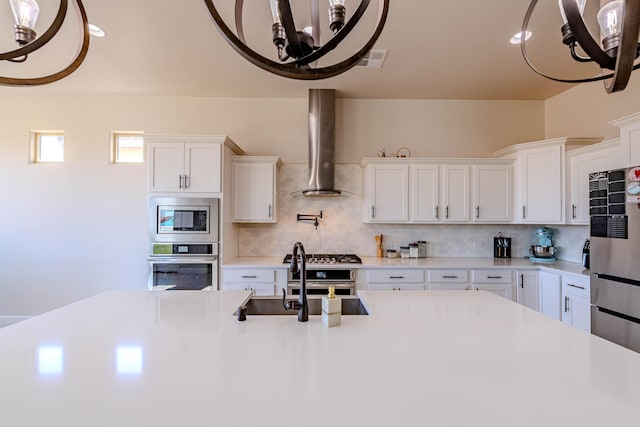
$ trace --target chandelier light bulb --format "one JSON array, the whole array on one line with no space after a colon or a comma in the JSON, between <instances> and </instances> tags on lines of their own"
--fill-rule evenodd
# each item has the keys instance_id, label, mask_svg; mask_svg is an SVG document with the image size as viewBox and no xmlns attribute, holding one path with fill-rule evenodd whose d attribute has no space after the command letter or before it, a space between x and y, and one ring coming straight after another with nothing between
<instances>
[{"instance_id":1,"label":"chandelier light bulb","mask_svg":"<svg viewBox=\"0 0 640 427\"><path fill-rule=\"evenodd\" d=\"M568 23L562 2L564 0L558 0L558 4L563 22L564 24ZM586 0L575 0L577 6L579 10L581 16L583 15L586 4Z\"/></svg>"},{"instance_id":2,"label":"chandelier light bulb","mask_svg":"<svg viewBox=\"0 0 640 427\"><path fill-rule=\"evenodd\" d=\"M280 24L282 23L278 8L278 4L279 0L270 0L270 4L273 22L275 24Z\"/></svg>"},{"instance_id":3,"label":"chandelier light bulb","mask_svg":"<svg viewBox=\"0 0 640 427\"><path fill-rule=\"evenodd\" d=\"M601 8L597 15L597 19L600 27L602 39L619 34L621 32L622 18L624 10L624 0L616 0L606 4L606 5Z\"/></svg>"},{"instance_id":4,"label":"chandelier light bulb","mask_svg":"<svg viewBox=\"0 0 640 427\"><path fill-rule=\"evenodd\" d=\"M39 6L35 0L9 0L16 25L26 27L32 29L35 27L39 12Z\"/></svg>"},{"instance_id":5,"label":"chandelier light bulb","mask_svg":"<svg viewBox=\"0 0 640 427\"><path fill-rule=\"evenodd\" d=\"M346 20L346 13L345 0L329 0L329 16L330 28L333 32L335 34L343 27Z\"/></svg>"}]
</instances>

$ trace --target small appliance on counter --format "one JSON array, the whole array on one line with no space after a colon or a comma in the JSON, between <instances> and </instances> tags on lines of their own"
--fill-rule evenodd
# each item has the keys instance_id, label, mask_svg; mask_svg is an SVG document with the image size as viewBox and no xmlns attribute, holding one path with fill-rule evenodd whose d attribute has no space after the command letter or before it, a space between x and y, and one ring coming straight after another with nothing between
<instances>
[{"instance_id":1,"label":"small appliance on counter","mask_svg":"<svg viewBox=\"0 0 640 427\"><path fill-rule=\"evenodd\" d=\"M545 227L541 227L536 230L536 237L539 242L535 245L531 245L529 259L534 262L544 262L551 263L556 261L555 255L556 253L556 248L553 244L553 231L550 229Z\"/></svg>"},{"instance_id":2,"label":"small appliance on counter","mask_svg":"<svg viewBox=\"0 0 640 427\"><path fill-rule=\"evenodd\" d=\"M511 258L511 238L507 237L502 237L499 232L494 239L494 258Z\"/></svg>"}]
</instances>

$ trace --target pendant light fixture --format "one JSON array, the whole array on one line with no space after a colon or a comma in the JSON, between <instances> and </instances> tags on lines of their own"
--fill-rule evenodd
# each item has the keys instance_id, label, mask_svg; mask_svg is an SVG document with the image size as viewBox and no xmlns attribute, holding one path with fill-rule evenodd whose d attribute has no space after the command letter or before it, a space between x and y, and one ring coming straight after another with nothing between
<instances>
[{"instance_id":1,"label":"pendant light fixture","mask_svg":"<svg viewBox=\"0 0 640 427\"><path fill-rule=\"evenodd\" d=\"M15 39L18 49L0 53L0 61L7 61L17 63L25 62L30 54L41 48L46 44L57 34L65 19L68 7L68 0L60 0L57 13L50 26L42 35L38 37L35 28L39 12L39 4L34 0L9 0L10 7L15 21L14 29ZM12 86L28 86L48 84L59 80L67 76L76 70L84 60L87 54L89 45L89 32L87 16L81 0L74 0L77 7L77 15L82 31L82 44L74 60L62 70L45 76L29 78L0 77L0 84Z\"/></svg>"},{"instance_id":2,"label":"pendant light fixture","mask_svg":"<svg viewBox=\"0 0 640 427\"><path fill-rule=\"evenodd\" d=\"M550 76L542 72L535 67L527 56L525 40L521 41L521 51L526 62L532 70L544 77L558 82L575 83L580 83L605 80L610 80L604 83L607 93L612 93L624 90L627 85L632 71L640 67L640 64L633 64L640 53L638 41L640 30L640 0L601 0L597 18L600 29L600 43L593 39L582 17L587 0L558 0L560 11L564 24L561 28L562 34L562 42L569 47L571 57L578 62L594 62L603 70L602 75L590 78L580 79L563 79ZM522 27L522 34L526 34L532 14L537 4L537 0L532 0L526 13ZM582 56L577 50L578 46L587 56Z\"/></svg>"},{"instance_id":3,"label":"pendant light fixture","mask_svg":"<svg viewBox=\"0 0 640 427\"><path fill-rule=\"evenodd\" d=\"M296 27L292 11L291 0L270 0L272 20L271 34L274 47L274 60L261 55L248 46L244 36L243 19L243 0L235 0L235 22L236 32L232 31L222 18L212 0L204 0L216 26L228 43L244 58L260 68L283 77L304 80L316 80L336 76L354 67L368 54L381 34L388 14L389 0L378 0L379 7L377 23L374 32L364 46L347 58L334 64L316 68L317 61L329 52L336 48L356 26L370 4L370 0L362 0L347 20L349 15L345 0L328 0L329 24L327 30L331 30L331 36L322 45L319 12L319 0L308 0L311 26L304 29ZM255 6L260 2L252 1L251 6Z\"/></svg>"}]
</instances>

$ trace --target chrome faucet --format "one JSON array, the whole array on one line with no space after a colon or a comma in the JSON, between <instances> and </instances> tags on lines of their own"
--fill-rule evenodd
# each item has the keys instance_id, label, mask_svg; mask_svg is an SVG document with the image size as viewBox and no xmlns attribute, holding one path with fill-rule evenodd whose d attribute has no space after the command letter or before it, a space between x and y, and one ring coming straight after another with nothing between
<instances>
[{"instance_id":1,"label":"chrome faucet","mask_svg":"<svg viewBox=\"0 0 640 427\"><path fill-rule=\"evenodd\" d=\"M308 321L308 307L306 283L306 255L302 243L296 242L293 248L293 253L289 270L293 273L299 272L300 276L300 293L298 301L285 301L286 292L283 288L283 303L286 310L298 310L298 321L303 322Z\"/></svg>"}]
</instances>

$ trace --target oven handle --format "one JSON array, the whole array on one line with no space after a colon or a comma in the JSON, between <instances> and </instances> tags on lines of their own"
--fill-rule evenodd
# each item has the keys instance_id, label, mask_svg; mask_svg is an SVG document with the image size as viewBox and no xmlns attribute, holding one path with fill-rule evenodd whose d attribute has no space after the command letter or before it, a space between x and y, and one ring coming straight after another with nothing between
<instances>
[{"instance_id":1,"label":"oven handle","mask_svg":"<svg viewBox=\"0 0 640 427\"><path fill-rule=\"evenodd\" d=\"M218 258L216 257L198 257L186 256L184 257L149 257L148 260L149 262L157 264L168 264L173 263L192 264L213 263L217 262Z\"/></svg>"}]
</instances>

